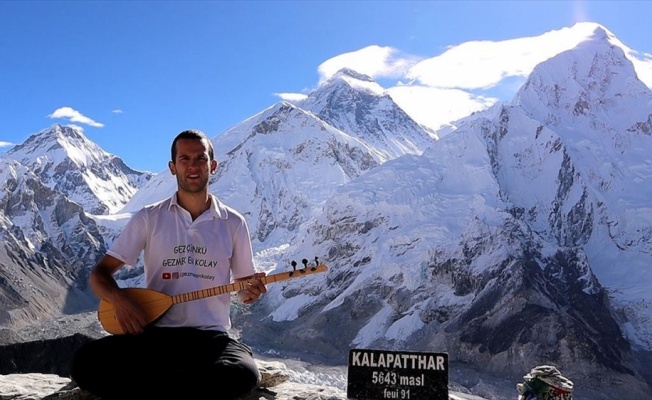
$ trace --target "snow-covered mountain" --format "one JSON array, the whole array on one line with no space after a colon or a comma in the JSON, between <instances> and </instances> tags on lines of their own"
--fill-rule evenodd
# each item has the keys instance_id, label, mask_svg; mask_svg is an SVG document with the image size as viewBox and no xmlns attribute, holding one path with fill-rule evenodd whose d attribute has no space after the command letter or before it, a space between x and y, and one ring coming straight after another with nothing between
<instances>
[{"instance_id":1,"label":"snow-covered mountain","mask_svg":"<svg viewBox=\"0 0 652 400\"><path fill-rule=\"evenodd\" d=\"M78 203L88 212L95 214L114 213L124 206L140 187L151 178L152 173L136 171L126 166L120 158L106 152L89 139L77 128L56 125L31 136L22 144L11 149L2 157L15 160L28 167L46 185L56 191L66 195L69 199Z\"/></svg>"},{"instance_id":2,"label":"snow-covered mountain","mask_svg":"<svg viewBox=\"0 0 652 400\"><path fill-rule=\"evenodd\" d=\"M652 196L652 91L641 82L612 34L602 28L597 28L593 40L582 43L574 50L560 54L534 71L513 102L513 109L520 111L512 117L532 121L537 124L537 146L510 145L509 151L515 155L511 166L501 163L510 176L503 180L511 186L504 191L509 201L528 212L527 223L548 240L564 246L579 246L584 248L591 268L602 284L615 293L616 306L633 318L633 310L652 303ZM636 321L630 318L630 323L636 325L626 329L626 333L636 346L652 351L652 325L648 318ZM535 176L539 184L525 192L518 187ZM554 157L541 152L542 147L561 147ZM557 176L542 172L560 170ZM584 212L585 218L576 218L580 211ZM543 188L556 188L556 193Z\"/></svg>"},{"instance_id":3,"label":"snow-covered mountain","mask_svg":"<svg viewBox=\"0 0 652 400\"><path fill-rule=\"evenodd\" d=\"M577 383L579 399L651 398L652 394L652 279L650 267L652 244L652 93L638 78L619 41L597 24L593 34L573 48L539 64L513 100L456 122L450 131L432 133L415 122L370 78L344 69L301 102L276 104L212 139L219 165L210 189L228 204L244 213L250 226L259 268L271 274L288 268L289 261L316 257L329 266L329 272L270 286L263 300L233 316L246 342L271 352L322 359L326 363L345 363L350 347L382 348L447 352L452 362L517 380L534 365L555 364ZM1 265L14 266L25 252L31 261L10 282L28 282L34 274L47 283L42 264L37 252L46 243L81 259L78 265L91 266L133 211L173 194L177 184L167 170L150 178L119 212L108 215L91 215L78 192L61 190L47 165L47 147L30 147L30 156L1 161L6 188L0 198L1 234L15 244ZM14 302L27 288L13 284L3 297ZM82 267L71 275L83 281Z\"/></svg>"},{"instance_id":4,"label":"snow-covered mountain","mask_svg":"<svg viewBox=\"0 0 652 400\"><path fill-rule=\"evenodd\" d=\"M211 181L211 191L247 216L255 247L261 249L285 245L292 240L292 235L300 225L317 216L326 200L331 197L335 189L386 161L407 154L421 154L425 148L434 143L436 136L413 121L368 77L345 70L337 74L298 105L287 102L278 103L214 138L215 155L219 163L218 171ZM172 194L176 189L176 179L165 170L151 180L125 207L121 212L132 212Z\"/></svg>"},{"instance_id":5,"label":"snow-covered mountain","mask_svg":"<svg viewBox=\"0 0 652 400\"><path fill-rule=\"evenodd\" d=\"M4 184L0 195L0 236L2 240L0 251L0 305L2 325L18 326L58 314L69 314L91 309L97 301L87 285L88 270L104 253L110 240L116 233L116 228L107 229L105 222L98 224L94 215L117 211L153 174L135 171L126 166L120 158L109 154L85 137L79 129L55 125L28 138L24 143L13 148L0 158L0 178Z\"/></svg>"},{"instance_id":6,"label":"snow-covered mountain","mask_svg":"<svg viewBox=\"0 0 652 400\"><path fill-rule=\"evenodd\" d=\"M66 196L47 186L28 168L15 161L0 159L0 179L4 182L0 197L0 325L19 326L61 313L68 314L88 310L96 301L87 286L88 263L94 263L106 250L103 238L97 225L86 213L80 205L69 200Z\"/></svg>"},{"instance_id":7,"label":"snow-covered mountain","mask_svg":"<svg viewBox=\"0 0 652 400\"><path fill-rule=\"evenodd\" d=\"M408 155L385 163L343 186L326 202L322 215L298 234L305 239L285 250L296 257L318 255L332 268L328 275L270 288L266 301L256 306L250 319L254 328L243 331L248 340L298 354L313 351L323 356L342 359L349 346L448 351L452 359L503 374L515 374L541 362L555 363L581 382L620 380L635 393L650 395L648 366L652 342L652 277L650 268L652 212L652 137L649 132L652 106L650 89L641 83L621 49L611 43L612 34L598 27L593 36L576 47L539 65L512 103L499 106L460 122L455 133L445 136L420 156ZM595 395L615 399L622 388L610 387Z\"/></svg>"},{"instance_id":8,"label":"snow-covered mountain","mask_svg":"<svg viewBox=\"0 0 652 400\"><path fill-rule=\"evenodd\" d=\"M406 154L419 154L432 143L432 139L437 139L437 134L418 124L402 110L380 85L367 76L348 69L342 69L309 95L304 101L296 102L298 106L313 113L332 126L361 140L379 151L384 161Z\"/></svg>"}]
</instances>

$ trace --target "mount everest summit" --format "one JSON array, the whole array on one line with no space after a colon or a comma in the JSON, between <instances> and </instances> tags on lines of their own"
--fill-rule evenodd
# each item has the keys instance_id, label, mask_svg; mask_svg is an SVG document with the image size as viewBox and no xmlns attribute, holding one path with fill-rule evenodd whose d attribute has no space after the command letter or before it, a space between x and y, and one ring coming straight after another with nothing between
<instances>
[{"instance_id":1,"label":"mount everest summit","mask_svg":"<svg viewBox=\"0 0 652 400\"><path fill-rule=\"evenodd\" d=\"M316 257L330 267L328 273L268 286L269 293L255 306L234 312L234 324L242 328L243 339L259 349L344 364L350 347L449 352L449 360L503 376L519 376L536 364L553 363L578 382L579 393L590 384L597 388L592 398L650 397L652 377L646 367L652 362L652 227L652 92L641 81L612 34L597 24L592 37L538 65L513 100L454 122L455 130L442 136L414 122L371 78L343 69L302 101L278 103L214 138L219 173L211 179L211 191L245 215L251 231L258 267L271 274L288 268L289 261ZM167 171L153 174L134 171L88 142L78 129L56 126L39 133L1 157L0 170L6 184L0 196L1 271L0 302L3 326L15 326L36 318L94 308L96 301L85 286L87 270L102 255L132 211L173 194L177 184ZM124 284L142 282L137 275Z\"/></svg>"}]
</instances>

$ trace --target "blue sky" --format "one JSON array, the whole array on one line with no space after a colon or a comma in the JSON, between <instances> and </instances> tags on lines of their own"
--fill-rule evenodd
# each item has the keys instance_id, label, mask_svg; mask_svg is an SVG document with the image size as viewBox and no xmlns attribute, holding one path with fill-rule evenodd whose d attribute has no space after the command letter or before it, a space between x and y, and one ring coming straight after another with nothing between
<instances>
[{"instance_id":1,"label":"blue sky","mask_svg":"<svg viewBox=\"0 0 652 400\"><path fill-rule=\"evenodd\" d=\"M54 124L74 124L83 128L85 135L111 153L120 156L132 168L157 172L166 168L171 140L182 129L198 128L212 137L281 100L283 93L306 93L317 86L331 60L366 48L391 49L408 58L425 59L443 54L448 48L470 41L502 41L539 35L584 21L597 22L612 31L625 45L641 53L652 53L652 27L649 23L652 2L634 1L340 1L10 1L0 1L0 132L1 152ZM395 77L379 74L373 77L382 83ZM485 89L485 93L500 97L498 90Z\"/></svg>"}]
</instances>

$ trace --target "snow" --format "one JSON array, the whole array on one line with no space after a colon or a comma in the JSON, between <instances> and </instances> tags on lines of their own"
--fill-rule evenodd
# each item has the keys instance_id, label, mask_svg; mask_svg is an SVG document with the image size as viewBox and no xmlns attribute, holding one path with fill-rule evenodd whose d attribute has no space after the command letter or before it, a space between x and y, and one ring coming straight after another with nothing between
<instances>
[{"instance_id":1,"label":"snow","mask_svg":"<svg viewBox=\"0 0 652 400\"><path fill-rule=\"evenodd\" d=\"M412 333L416 332L420 329L425 325L417 313L413 313L403 317L395 322L389 327L385 333L385 337L389 339L395 340L400 342L406 340Z\"/></svg>"},{"instance_id":2,"label":"snow","mask_svg":"<svg viewBox=\"0 0 652 400\"><path fill-rule=\"evenodd\" d=\"M394 312L390 305L385 305L382 309L375 314L363 328L359 331L357 336L353 339L352 344L355 348L367 348L374 340L383 335L385 330L386 330L388 321L394 316Z\"/></svg>"},{"instance_id":3,"label":"snow","mask_svg":"<svg viewBox=\"0 0 652 400\"><path fill-rule=\"evenodd\" d=\"M288 299L280 304L281 305L273 311L270 315L274 321L278 322L283 321L290 321L296 319L302 308L318 300L319 299L305 294L301 294Z\"/></svg>"},{"instance_id":4,"label":"snow","mask_svg":"<svg viewBox=\"0 0 652 400\"><path fill-rule=\"evenodd\" d=\"M32 136L24 143L3 154L3 158L18 161L33 171L46 186L64 191L69 199L77 202L89 211L99 207L105 207L109 213L117 212L136 192L138 188L131 182L137 174L135 170L117 171L113 167L115 157L103 150L85 137L80 129L55 125Z\"/></svg>"},{"instance_id":5,"label":"snow","mask_svg":"<svg viewBox=\"0 0 652 400\"><path fill-rule=\"evenodd\" d=\"M622 62L622 51L629 52L611 34L601 28L597 28L594 35L585 39L571 52L563 53L550 60L546 66L533 73L531 89L524 87L513 104L518 104L534 119L544 122L556 106L566 111L559 120L554 120L549 127L557 133L542 141L550 143L552 139L564 144L577 170L587 173L582 177L592 190L592 194L604 205L597 210L605 224L597 226L585 249L592 269L602 284L614 293L614 301L633 319L642 319L636 325L643 337L649 338L652 331L645 323L650 317L652 271L649 267L648 256L652 250L650 242L652 179L649 150L652 145L652 136L627 132L633 125L633 121L647 121L651 113L652 95L647 87L637 79L633 65ZM545 198L546 181L553 182L557 177L538 174L543 179L539 192L532 191L526 199L522 190L511 191L511 199L522 204L535 204L537 199ZM591 105L586 114L573 114L576 97L585 98ZM565 212L584 195L576 185L566 198ZM650 349L650 339L642 340L635 334L637 344ZM554 86L566 88L558 93L545 93L546 89ZM539 162L533 164L545 170L555 171ZM632 306L642 300L646 307ZM548 162L559 163L553 157ZM541 133L550 136L545 128ZM606 43L602 40L605 36L610 40ZM631 335L631 324L626 330ZM573 66L569 73L567 66Z\"/></svg>"}]
</instances>

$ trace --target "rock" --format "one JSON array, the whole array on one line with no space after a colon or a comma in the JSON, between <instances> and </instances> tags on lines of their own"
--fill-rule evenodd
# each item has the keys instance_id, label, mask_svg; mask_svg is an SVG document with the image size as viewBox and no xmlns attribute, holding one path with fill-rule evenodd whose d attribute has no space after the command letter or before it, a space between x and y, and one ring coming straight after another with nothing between
<instances>
[{"instance_id":1,"label":"rock","mask_svg":"<svg viewBox=\"0 0 652 400\"><path fill-rule=\"evenodd\" d=\"M30 373L26 374L18 374L0 375L0 400L37 400L42 399L48 394L56 392L66 385L70 383L70 379L64 378L60 376L52 374Z\"/></svg>"},{"instance_id":2,"label":"rock","mask_svg":"<svg viewBox=\"0 0 652 400\"><path fill-rule=\"evenodd\" d=\"M88 336L80 334L72 334L74 335L54 339L44 340L37 340L28 342L16 343L0 346L0 374L11 374L30 373L53 374L61 376L68 376L69 363L74 352L78 348L83 344L93 339Z\"/></svg>"},{"instance_id":3,"label":"rock","mask_svg":"<svg viewBox=\"0 0 652 400\"><path fill-rule=\"evenodd\" d=\"M288 381L290 377L286 365L280 362L272 361L266 361L256 360L257 365L261 374L261 381L259 386L265 388L275 387Z\"/></svg>"},{"instance_id":4,"label":"rock","mask_svg":"<svg viewBox=\"0 0 652 400\"><path fill-rule=\"evenodd\" d=\"M70 379L51 374L30 373L28 374L20 374L0 375L0 400L100 400L99 398L79 388ZM261 386L251 394L240 400L341 400L346 399L346 393L340 389L332 387L326 387L293 382L289 382L290 376L286 365L281 362L272 362L256 360L261 374Z\"/></svg>"}]
</instances>

